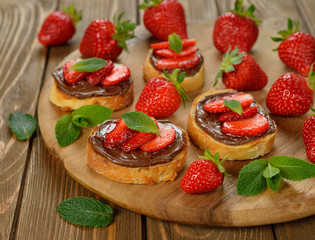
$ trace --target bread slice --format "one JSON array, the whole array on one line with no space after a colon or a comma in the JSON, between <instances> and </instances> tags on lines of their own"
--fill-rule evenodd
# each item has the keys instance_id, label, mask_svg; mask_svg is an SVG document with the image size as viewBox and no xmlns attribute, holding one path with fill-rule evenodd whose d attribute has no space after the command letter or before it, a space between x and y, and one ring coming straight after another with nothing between
<instances>
[{"instance_id":1,"label":"bread slice","mask_svg":"<svg viewBox=\"0 0 315 240\"><path fill-rule=\"evenodd\" d=\"M89 166L97 172L110 179L115 181L124 183L145 184L151 184L168 181L174 181L176 177L178 172L182 169L186 160L188 145L189 145L188 136L186 132L182 129L181 129L187 140L184 147L170 162L156 165L148 167L127 167L116 164L94 151L89 141L88 142L87 158ZM89 136L91 136L98 128L96 125L92 130Z\"/></svg>"},{"instance_id":2,"label":"bread slice","mask_svg":"<svg viewBox=\"0 0 315 240\"><path fill-rule=\"evenodd\" d=\"M195 115L196 107L199 101L205 96L226 91L234 91L230 89L220 90L209 91L202 94L197 97L194 101L191 108L188 119L188 124L187 129L190 139L199 147L204 150L208 148L212 154L219 153L220 158L228 157L227 160L244 160L253 159L266 154L270 152L273 147L275 137L277 128L274 123L275 128L274 132L258 138L245 144L237 145L228 145L218 141L211 137L211 136L198 126L195 120ZM255 103L260 107L260 104Z\"/></svg>"},{"instance_id":3,"label":"bread slice","mask_svg":"<svg viewBox=\"0 0 315 240\"><path fill-rule=\"evenodd\" d=\"M204 63L203 61L202 65L197 73L193 76L187 76L181 84L185 89L186 93L187 92L193 91L198 89L203 85L204 81ZM150 49L145 61L143 69L144 80L147 82L148 81L152 78L155 77L164 77L164 76L163 72L159 71L151 64L150 60L150 56L153 50L151 49Z\"/></svg>"}]
</instances>

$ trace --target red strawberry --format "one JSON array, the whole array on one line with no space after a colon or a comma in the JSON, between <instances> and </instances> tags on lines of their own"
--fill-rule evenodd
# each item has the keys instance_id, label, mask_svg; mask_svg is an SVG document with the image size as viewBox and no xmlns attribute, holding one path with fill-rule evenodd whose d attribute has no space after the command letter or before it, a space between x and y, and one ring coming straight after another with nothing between
<instances>
[{"instance_id":1,"label":"red strawberry","mask_svg":"<svg viewBox=\"0 0 315 240\"><path fill-rule=\"evenodd\" d=\"M79 72L72 70L70 70L68 71L69 68L77 62L78 61L69 61L65 63L62 68L63 68L63 75L67 83L72 84L74 84L83 79L87 76L87 73L85 72Z\"/></svg>"},{"instance_id":2,"label":"red strawberry","mask_svg":"<svg viewBox=\"0 0 315 240\"><path fill-rule=\"evenodd\" d=\"M175 69L170 76L164 72L166 78L161 78L159 77L153 78L146 84L139 97L135 107L136 111L145 113L152 117L167 117L171 115L176 112L180 105L181 101L189 100L180 84L185 78L185 72L178 75L179 69Z\"/></svg>"},{"instance_id":3,"label":"red strawberry","mask_svg":"<svg viewBox=\"0 0 315 240\"><path fill-rule=\"evenodd\" d=\"M156 44L151 44L151 48L155 50L160 49L170 49L170 45L168 41L164 41L166 42L154 43ZM183 48L187 48L193 46L197 45L196 44L196 41L193 39L184 39L180 40L182 41L182 46Z\"/></svg>"},{"instance_id":4,"label":"red strawberry","mask_svg":"<svg viewBox=\"0 0 315 240\"><path fill-rule=\"evenodd\" d=\"M121 53L123 49L129 52L125 41L135 37L133 32L136 26L135 24L130 22L130 20L126 20L121 23L120 21L123 14L121 14L116 21L114 17L114 24L108 20L100 19L94 20L87 28L81 41L80 46L80 51L83 56L92 57L96 57L113 60L117 58Z\"/></svg>"},{"instance_id":5,"label":"red strawberry","mask_svg":"<svg viewBox=\"0 0 315 240\"><path fill-rule=\"evenodd\" d=\"M111 86L116 85L121 82L124 81L128 80L130 77L130 72L129 68L123 65L122 65L114 68L110 74L111 75L106 76L102 81L102 85L107 86Z\"/></svg>"},{"instance_id":6,"label":"red strawberry","mask_svg":"<svg viewBox=\"0 0 315 240\"><path fill-rule=\"evenodd\" d=\"M204 106L204 108L207 112L212 113L217 113L230 112L231 110L227 107L224 104L224 100L229 100L233 99L239 101L243 109L244 109L250 106L253 100L253 98L250 94L240 93L237 93L230 95L211 101L207 102Z\"/></svg>"},{"instance_id":7,"label":"red strawberry","mask_svg":"<svg viewBox=\"0 0 315 240\"><path fill-rule=\"evenodd\" d=\"M223 82L226 87L238 90L259 90L265 87L267 83L268 79L267 75L265 73L257 63L253 57L246 53L238 53L238 48L237 48L231 52L229 50L225 54L219 71L216 77L214 85L215 86L218 80L218 78L222 77Z\"/></svg>"},{"instance_id":8,"label":"red strawberry","mask_svg":"<svg viewBox=\"0 0 315 240\"><path fill-rule=\"evenodd\" d=\"M179 53L177 53L169 49L161 49L155 50L155 53L163 57L168 58L177 58L186 57L192 55L197 51L197 47L196 46L192 46L190 47L186 47L188 48L184 49Z\"/></svg>"},{"instance_id":9,"label":"red strawberry","mask_svg":"<svg viewBox=\"0 0 315 240\"><path fill-rule=\"evenodd\" d=\"M225 53L228 49L230 44L234 50L238 46L240 50L245 52L249 52L256 41L258 36L258 29L257 24L262 22L254 18L253 13L255 9L254 5L251 5L245 12L242 4L244 0L235 0L235 9L223 14L216 20L213 32L213 41L215 46L220 52Z\"/></svg>"},{"instance_id":10,"label":"red strawberry","mask_svg":"<svg viewBox=\"0 0 315 240\"><path fill-rule=\"evenodd\" d=\"M256 115L258 109L256 105L249 107L243 110L242 114L240 116L238 113L234 112L230 112L224 113L221 115L220 114L219 121L221 122L230 121L234 121L242 119L254 117L252 116Z\"/></svg>"},{"instance_id":11,"label":"red strawberry","mask_svg":"<svg viewBox=\"0 0 315 240\"><path fill-rule=\"evenodd\" d=\"M38 38L39 42L46 46L58 45L65 43L72 38L76 30L74 25L79 21L80 21L82 17L81 12L77 12L73 4L63 11L56 11L47 16L42 25L40 30L38 34Z\"/></svg>"},{"instance_id":12,"label":"red strawberry","mask_svg":"<svg viewBox=\"0 0 315 240\"><path fill-rule=\"evenodd\" d=\"M109 60L105 66L99 70L90 74L86 77L86 81L90 83L91 85L95 86L100 83L103 79L111 73L114 68L114 64L113 62Z\"/></svg>"},{"instance_id":13,"label":"red strawberry","mask_svg":"<svg viewBox=\"0 0 315 240\"><path fill-rule=\"evenodd\" d=\"M257 113L254 117L235 121L228 121L223 123L222 128L222 132L226 134L230 134L236 136L251 136L249 137L261 135L269 129L269 123L267 119L267 118L262 115L258 114Z\"/></svg>"},{"instance_id":14,"label":"red strawberry","mask_svg":"<svg viewBox=\"0 0 315 240\"><path fill-rule=\"evenodd\" d=\"M313 73L313 66L311 66L310 73L308 80L311 86L309 86L306 79L295 73L287 73L279 77L273 84L267 94L266 100L266 104L269 109L273 114L287 116L296 116L304 114L309 111L311 105L313 105L313 97L314 93L312 89L315 89L315 73Z\"/></svg>"},{"instance_id":15,"label":"red strawberry","mask_svg":"<svg viewBox=\"0 0 315 240\"><path fill-rule=\"evenodd\" d=\"M212 156L208 148L205 152L205 156L201 157L197 160L192 163L187 170L180 183L182 190L188 193L204 193L209 192L216 189L222 185L224 178L224 174L228 175L224 169L221 164L225 161L225 159L220 162L219 156L220 155L216 154Z\"/></svg>"},{"instance_id":16,"label":"red strawberry","mask_svg":"<svg viewBox=\"0 0 315 240\"><path fill-rule=\"evenodd\" d=\"M153 152L158 151L165 148L166 147L174 141L176 137L176 132L174 128L170 125L161 124L159 127L160 127L159 132L160 136L157 136L152 140L145 144L140 147L141 150L145 152Z\"/></svg>"},{"instance_id":17,"label":"red strawberry","mask_svg":"<svg viewBox=\"0 0 315 240\"><path fill-rule=\"evenodd\" d=\"M104 143L104 147L107 148L113 148L133 137L137 132L137 131L130 129L127 126L122 119L112 124L116 124L116 125L113 130L105 135Z\"/></svg>"},{"instance_id":18,"label":"red strawberry","mask_svg":"<svg viewBox=\"0 0 315 240\"><path fill-rule=\"evenodd\" d=\"M277 50L280 58L285 65L295 70L301 74L307 76L310 70L311 65L315 62L315 38L311 35L306 33L298 32L299 21L297 22L295 27L293 30L293 24L291 19L289 17L288 22L288 30L278 32L282 37L274 37L271 39L277 42L282 41L279 46Z\"/></svg>"},{"instance_id":19,"label":"red strawberry","mask_svg":"<svg viewBox=\"0 0 315 240\"><path fill-rule=\"evenodd\" d=\"M126 152L129 152L140 147L145 144L153 140L157 135L158 134L152 133L138 132L137 134L122 144L121 148Z\"/></svg>"},{"instance_id":20,"label":"red strawberry","mask_svg":"<svg viewBox=\"0 0 315 240\"><path fill-rule=\"evenodd\" d=\"M314 115L310 117L304 122L302 134L305 146L308 159L310 162L315 163L315 115ZM313 107L312 110L315 114L315 110Z\"/></svg>"},{"instance_id":21,"label":"red strawberry","mask_svg":"<svg viewBox=\"0 0 315 240\"><path fill-rule=\"evenodd\" d=\"M192 68L198 64L200 60L200 58L198 54L192 54L194 55L179 58L173 59L169 58L163 59L159 59L156 64L156 66L158 70L162 70L164 69L166 70L178 68L183 68L187 69Z\"/></svg>"},{"instance_id":22,"label":"red strawberry","mask_svg":"<svg viewBox=\"0 0 315 240\"><path fill-rule=\"evenodd\" d=\"M145 0L143 5L139 5L139 8L145 9L143 20L145 27L150 31L152 35L160 40L167 40L169 35L173 33L177 33L183 39L187 38L186 24L185 17L185 13L181 3L175 0Z\"/></svg>"}]
</instances>

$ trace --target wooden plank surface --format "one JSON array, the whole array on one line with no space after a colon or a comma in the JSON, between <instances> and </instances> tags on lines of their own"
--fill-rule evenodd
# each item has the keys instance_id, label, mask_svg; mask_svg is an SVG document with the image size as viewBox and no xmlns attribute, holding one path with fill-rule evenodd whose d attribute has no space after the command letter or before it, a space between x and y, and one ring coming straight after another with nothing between
<instances>
[{"instance_id":1,"label":"wooden plank surface","mask_svg":"<svg viewBox=\"0 0 315 240\"><path fill-rule=\"evenodd\" d=\"M61 59L78 46L84 30L90 21L85 19L80 26L81 35L76 34L73 40L67 45L47 50L38 45L33 50L32 45L36 38L37 31L29 32L29 27L38 28L41 20L34 21L31 15L36 13L41 15L41 18L57 7L57 1L43 1L38 4L35 0L30 2L5 0L0 2L0 91L1 108L0 113L0 164L0 239L9 239L14 213L22 220L15 235L22 239L26 236L30 236L28 228L31 226L34 231L38 231L37 239L48 239L47 231L42 231L39 227L32 227L34 222L27 223L35 217L44 217L48 214L51 220L56 222L59 217L55 212L46 212L42 215L38 214L33 217L27 208L37 208L30 203L38 197L53 198L59 195L51 187L55 180L61 185L54 185L54 189L66 192L62 195L67 198L80 193L88 197L91 193L72 180L48 153L43 143L39 132L35 138L32 150L28 150L28 142L17 142L12 138L6 123L8 113L17 110L28 111L33 114L36 106L34 97L38 93L41 76L44 72L44 66L46 55L49 62L46 75L50 73ZM150 218L146 221L142 218L143 227L147 226L147 230L140 228L138 223L133 232L136 240L141 237L151 239L221 239L239 235L241 239L271 239L271 226L252 228L213 228L179 225L161 221ZM260 1L256 0L257 16L265 16L263 25L278 30L286 27L286 18L289 16L293 18L304 18L302 25L302 30L307 30L314 35L315 20L312 11L314 4L313 0L287 1L276 0ZM187 21L214 20L213 12L222 12L221 4L232 6L234 1L227 1L217 0L215 5L213 0L195 0L181 0L185 8ZM315 217L311 217L297 221L275 225L276 239L312 239ZM59 5L75 2L78 8L82 8L91 22L97 16L104 16L113 15L113 5L117 8L122 6L126 11L126 15L135 16L136 11L127 0L112 4L101 1L94 1L96 9L92 12L91 1L74 1L62 1ZM78 227L67 228L65 235L55 235L63 238L71 235L71 239L113 239L112 235L107 235L107 230L91 229L76 230ZM118 229L123 232L133 220L140 221L139 217L128 217L129 211L115 208L124 220ZM60 176L62 180L54 179L55 175L49 175L51 183L47 185L48 180L42 172L44 163ZM18 199L25 163L29 161L31 165L26 171L25 194ZM35 180L39 182L44 181L45 191L36 193ZM35 173L39 176L29 175L36 167L36 161L43 161L42 166L31 174ZM24 38L27 43L23 52L20 48ZM18 70L21 66L28 69L22 73ZM32 86L26 86L29 79L32 79ZM21 93L32 98L20 98ZM66 183L71 187L71 191L66 187ZM53 199L55 206L59 200ZM18 210L14 211L18 201ZM92 236L84 232L93 232ZM8 59L14 59L14 61L3 61ZM17 226L13 224L13 232ZM19 63L18 67L12 63ZM33 11L36 7L40 10ZM219 6L218 11L215 6ZM32 19L33 24L29 24Z\"/></svg>"}]
</instances>

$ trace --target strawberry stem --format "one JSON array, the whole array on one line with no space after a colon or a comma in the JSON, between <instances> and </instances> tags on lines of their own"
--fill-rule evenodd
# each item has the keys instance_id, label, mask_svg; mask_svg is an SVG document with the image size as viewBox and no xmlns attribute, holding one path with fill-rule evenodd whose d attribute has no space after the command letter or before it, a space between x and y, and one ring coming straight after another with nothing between
<instances>
[{"instance_id":1,"label":"strawberry stem","mask_svg":"<svg viewBox=\"0 0 315 240\"><path fill-rule=\"evenodd\" d=\"M72 20L74 24L74 25L82 19L82 11L78 12L77 11L74 4L72 4L67 8L63 7L63 12L69 16Z\"/></svg>"},{"instance_id":2,"label":"strawberry stem","mask_svg":"<svg viewBox=\"0 0 315 240\"><path fill-rule=\"evenodd\" d=\"M215 87L217 83L219 78L223 78L222 77L223 72L227 72L226 73L230 72L235 71L234 65L238 65L239 64L243 61L242 58L247 54L245 53L239 53L239 48L237 47L231 52L230 53L231 47L231 45L229 45L229 47L227 51L224 55L223 58L222 63L218 72L216 76L215 81L213 87Z\"/></svg>"},{"instance_id":3,"label":"strawberry stem","mask_svg":"<svg viewBox=\"0 0 315 240\"><path fill-rule=\"evenodd\" d=\"M117 20L115 14L114 17L115 33L112 37L117 40L118 44L118 46L122 48L127 52L129 52L126 42L126 40L132 39L136 37L134 33L135 27L136 29L136 24L131 22L130 20L126 20L122 22L121 21L122 16L123 18L124 12L123 12L118 16Z\"/></svg>"},{"instance_id":4,"label":"strawberry stem","mask_svg":"<svg viewBox=\"0 0 315 240\"><path fill-rule=\"evenodd\" d=\"M289 17L287 23L288 29L286 30L279 31L278 34L282 37L271 37L272 40L276 42L280 42L285 40L286 39L292 34L298 31L299 25L299 21L293 22L292 21ZM294 24L295 26L293 29Z\"/></svg>"},{"instance_id":5,"label":"strawberry stem","mask_svg":"<svg viewBox=\"0 0 315 240\"><path fill-rule=\"evenodd\" d=\"M244 17L248 17L253 20L253 22L257 25L262 22L262 21L255 18L253 14L255 10L255 7L252 3L250 6L247 10L244 9L243 4L243 0L236 0L234 6L234 10L226 10L226 12L232 12L238 15L239 16Z\"/></svg>"},{"instance_id":6,"label":"strawberry stem","mask_svg":"<svg viewBox=\"0 0 315 240\"><path fill-rule=\"evenodd\" d=\"M311 65L308 78L308 82L312 89L315 90L315 71L314 73L313 69L315 62Z\"/></svg>"},{"instance_id":7,"label":"strawberry stem","mask_svg":"<svg viewBox=\"0 0 315 240\"><path fill-rule=\"evenodd\" d=\"M162 0L144 0L144 3L143 4L139 4L138 7L140 9L146 9L150 7L154 7L158 5L162 2L164 1Z\"/></svg>"},{"instance_id":8,"label":"strawberry stem","mask_svg":"<svg viewBox=\"0 0 315 240\"><path fill-rule=\"evenodd\" d=\"M205 160L212 161L218 168L220 172L225 174L226 176L230 176L230 174L226 172L226 171L222 165L222 163L226 160L227 160L228 157L227 157L220 162L219 154L218 152L213 156L208 148L205 151L204 156L197 156L200 158Z\"/></svg>"}]
</instances>

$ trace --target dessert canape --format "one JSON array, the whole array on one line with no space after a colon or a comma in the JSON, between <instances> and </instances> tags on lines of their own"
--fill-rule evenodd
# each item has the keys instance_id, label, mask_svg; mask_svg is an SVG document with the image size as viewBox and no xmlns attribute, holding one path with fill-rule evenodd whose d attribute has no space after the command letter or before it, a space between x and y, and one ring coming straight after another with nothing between
<instances>
[{"instance_id":1,"label":"dessert canape","mask_svg":"<svg viewBox=\"0 0 315 240\"><path fill-rule=\"evenodd\" d=\"M123 109L132 103L133 99L133 83L130 77L130 71L126 66L101 59L97 59L104 61L104 66L93 72L84 72L84 69L80 70L81 72L70 69L70 67L77 63L84 66L84 61L75 60L66 62L64 65L53 72L54 81L50 89L49 98L52 103L60 107L64 111L69 111L80 108L81 106L95 104L105 106L113 110Z\"/></svg>"},{"instance_id":2,"label":"dessert canape","mask_svg":"<svg viewBox=\"0 0 315 240\"><path fill-rule=\"evenodd\" d=\"M157 131L160 136L155 133L142 132L128 128L124 120L108 120L92 129L88 141L88 152L87 157L89 166L99 173L112 180L125 183L148 184L152 184L164 181L174 180L184 164L186 159L188 145L189 143L187 133L179 127L168 121L158 121L154 120L158 127ZM142 115L148 116L143 113L133 112Z\"/></svg>"},{"instance_id":3,"label":"dessert canape","mask_svg":"<svg viewBox=\"0 0 315 240\"><path fill-rule=\"evenodd\" d=\"M180 72L186 72L186 76L184 80L181 84L187 92L195 90L199 88L203 85L204 79L204 61L200 51L196 46L196 41L192 39L185 39L181 40L177 34L173 34L169 36L169 42L162 42L154 44L151 44L152 49L150 49L144 64L143 72L145 81L148 81L154 77L163 77L163 69L170 74L176 69L180 69Z\"/></svg>"},{"instance_id":4,"label":"dessert canape","mask_svg":"<svg viewBox=\"0 0 315 240\"><path fill-rule=\"evenodd\" d=\"M230 89L205 92L196 98L193 103L189 116L187 130L191 140L202 149L209 149L212 154L218 152L221 158L227 158L229 160L241 160L252 159L269 153L272 149L277 128L274 121L270 117L258 103L253 98L250 94L241 93ZM227 101L234 99L238 101L242 110L241 114L232 111L225 105Z\"/></svg>"}]
</instances>

